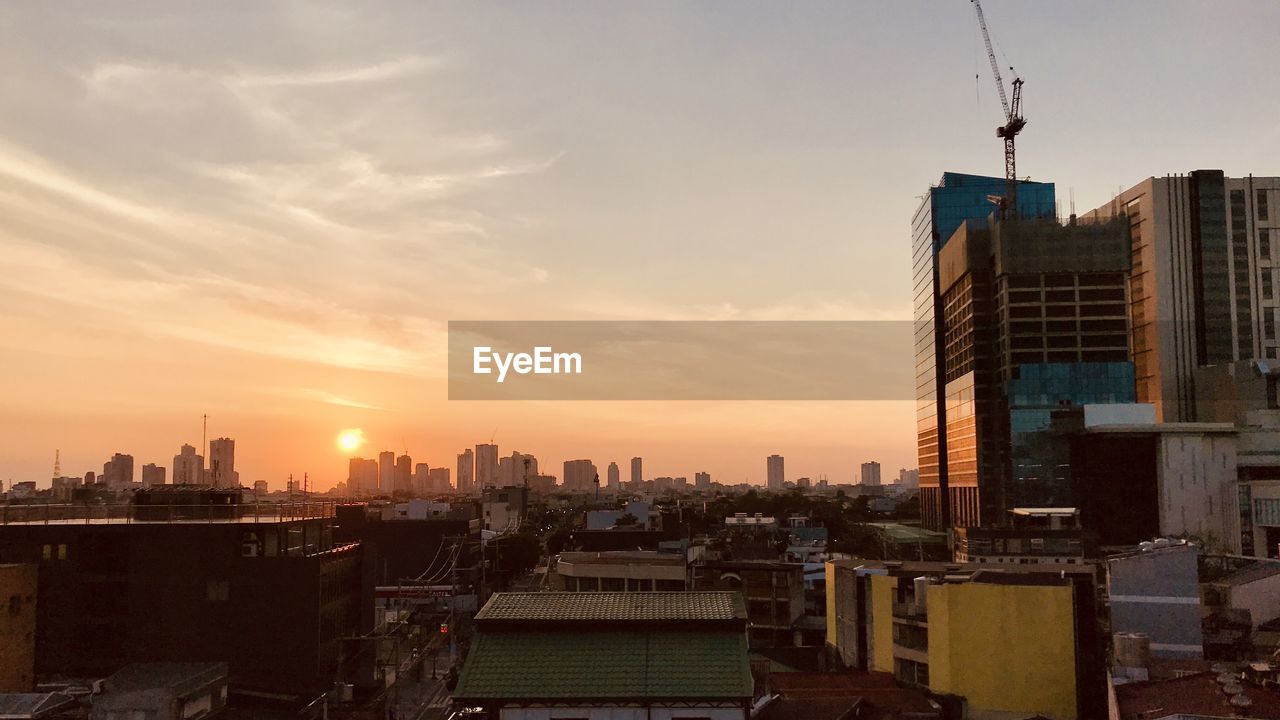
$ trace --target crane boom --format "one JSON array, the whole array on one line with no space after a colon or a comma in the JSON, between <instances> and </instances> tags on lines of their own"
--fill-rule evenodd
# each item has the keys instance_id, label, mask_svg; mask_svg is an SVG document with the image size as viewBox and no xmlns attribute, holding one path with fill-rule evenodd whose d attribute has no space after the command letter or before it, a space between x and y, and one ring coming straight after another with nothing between
<instances>
[{"instance_id":1,"label":"crane boom","mask_svg":"<svg viewBox=\"0 0 1280 720\"><path fill-rule=\"evenodd\" d=\"M974 5L997 89L1006 118L1010 117L1012 113L995 54L982 8L978 0L972 0Z\"/></svg>"},{"instance_id":2,"label":"crane boom","mask_svg":"<svg viewBox=\"0 0 1280 720\"><path fill-rule=\"evenodd\" d=\"M1004 113L1005 124L997 128L996 133L1004 142L1006 194L1001 203L1001 209L1005 215L1017 215L1017 186L1015 140L1026 124L1026 120L1021 115L1021 107L1023 80L1015 75L1012 84L1012 103L1008 98L996 58L983 11L979 0L971 0L974 6Z\"/></svg>"}]
</instances>

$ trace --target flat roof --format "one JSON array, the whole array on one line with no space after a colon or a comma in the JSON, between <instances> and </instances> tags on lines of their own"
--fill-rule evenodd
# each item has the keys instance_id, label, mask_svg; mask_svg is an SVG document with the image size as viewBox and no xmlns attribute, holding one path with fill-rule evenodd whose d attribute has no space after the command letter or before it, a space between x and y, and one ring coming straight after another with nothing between
<instances>
[{"instance_id":1,"label":"flat roof","mask_svg":"<svg viewBox=\"0 0 1280 720\"><path fill-rule=\"evenodd\" d=\"M559 562L573 564L597 564L620 565L643 564L674 565L684 565L685 559L682 554L654 551L610 551L590 552L575 551L559 553Z\"/></svg>"},{"instance_id":2,"label":"flat roof","mask_svg":"<svg viewBox=\"0 0 1280 720\"><path fill-rule=\"evenodd\" d=\"M1048 508L1024 508L1012 508L1011 513L1016 515L1031 516L1073 516L1079 513L1079 509L1072 507Z\"/></svg>"},{"instance_id":3,"label":"flat roof","mask_svg":"<svg viewBox=\"0 0 1280 720\"><path fill-rule=\"evenodd\" d=\"M495 621L536 623L541 622L596 622L601 621L682 622L729 621L746 620L745 604L740 593L721 591L697 591L693 592L564 592L496 593L475 616L476 622Z\"/></svg>"},{"instance_id":4,"label":"flat roof","mask_svg":"<svg viewBox=\"0 0 1280 720\"><path fill-rule=\"evenodd\" d=\"M1221 433L1233 433L1237 430L1233 423L1153 423L1151 424L1129 424L1097 425L1084 428L1082 432L1090 434L1174 434L1183 433L1198 434Z\"/></svg>"}]
</instances>

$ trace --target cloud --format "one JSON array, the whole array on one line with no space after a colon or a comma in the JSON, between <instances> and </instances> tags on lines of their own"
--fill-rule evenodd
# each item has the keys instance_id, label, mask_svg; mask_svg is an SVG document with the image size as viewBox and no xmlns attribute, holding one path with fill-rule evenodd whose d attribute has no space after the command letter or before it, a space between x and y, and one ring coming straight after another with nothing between
<instances>
[{"instance_id":1,"label":"cloud","mask_svg":"<svg viewBox=\"0 0 1280 720\"><path fill-rule=\"evenodd\" d=\"M275 72L248 71L227 77L228 84L241 87L308 87L357 83L383 82L402 79L419 75L428 69L440 65L443 61L439 58L429 58L418 56L407 56L388 61L362 66Z\"/></svg>"}]
</instances>

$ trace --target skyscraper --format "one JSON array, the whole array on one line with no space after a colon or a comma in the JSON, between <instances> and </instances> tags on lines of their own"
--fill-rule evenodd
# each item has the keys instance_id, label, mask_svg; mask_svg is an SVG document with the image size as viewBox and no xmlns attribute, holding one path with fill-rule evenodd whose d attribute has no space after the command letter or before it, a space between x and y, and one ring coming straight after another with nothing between
<instances>
[{"instance_id":1,"label":"skyscraper","mask_svg":"<svg viewBox=\"0 0 1280 720\"><path fill-rule=\"evenodd\" d=\"M475 480L478 490L496 486L499 478L498 473L498 446L494 444L478 444L475 449Z\"/></svg>"},{"instance_id":2,"label":"skyscraper","mask_svg":"<svg viewBox=\"0 0 1280 720\"><path fill-rule=\"evenodd\" d=\"M412 480L412 490L415 495L422 496L437 491L432 482L429 465L426 463L419 463L415 465Z\"/></svg>"},{"instance_id":3,"label":"skyscraper","mask_svg":"<svg viewBox=\"0 0 1280 720\"><path fill-rule=\"evenodd\" d=\"M103 475L101 479L108 487L118 487L133 482L134 472L134 459L132 455L115 453L110 460L104 463Z\"/></svg>"},{"instance_id":4,"label":"skyscraper","mask_svg":"<svg viewBox=\"0 0 1280 720\"><path fill-rule=\"evenodd\" d=\"M180 484L197 485L204 483L204 458L196 452L196 448L188 444L183 444L180 449L180 453L174 456L173 463L173 483L176 485Z\"/></svg>"},{"instance_id":5,"label":"skyscraper","mask_svg":"<svg viewBox=\"0 0 1280 720\"><path fill-rule=\"evenodd\" d=\"M920 476L922 518L926 527L939 528L949 523L952 491L949 487L947 465L947 413L945 404L939 404L938 397L944 397L945 378L936 361L936 349L943 344L942 310L937 257L943 246L963 221L969 219L985 222L995 208L989 197L1005 195L1007 188L1006 179L945 172L939 184L929 189L913 219L912 230L917 418L917 441ZM1016 214L1022 217L1054 217L1056 213L1053 184L1023 181L1018 186Z\"/></svg>"},{"instance_id":6,"label":"skyscraper","mask_svg":"<svg viewBox=\"0 0 1280 720\"><path fill-rule=\"evenodd\" d=\"M617 491L620 487L620 470L618 464L615 462L610 462L607 468L607 487L612 491Z\"/></svg>"},{"instance_id":7,"label":"skyscraper","mask_svg":"<svg viewBox=\"0 0 1280 720\"><path fill-rule=\"evenodd\" d=\"M784 457L775 454L767 457L767 488L771 490L781 490L785 481L784 464Z\"/></svg>"},{"instance_id":8,"label":"skyscraper","mask_svg":"<svg viewBox=\"0 0 1280 720\"><path fill-rule=\"evenodd\" d=\"M642 457L633 457L630 462L630 482L633 488L638 488L643 484Z\"/></svg>"},{"instance_id":9,"label":"skyscraper","mask_svg":"<svg viewBox=\"0 0 1280 720\"><path fill-rule=\"evenodd\" d=\"M1276 318L1280 308L1276 277L1280 255L1280 177L1227 178L1221 170L1197 170L1185 175L1149 178L1123 192L1111 202L1084 215L1081 222L1096 222L1122 216L1128 221L1133 268L1129 281L1131 331L1138 402L1155 404L1158 420L1165 422L1196 421L1194 373L1196 367L1245 360L1280 357Z\"/></svg>"},{"instance_id":10,"label":"skyscraper","mask_svg":"<svg viewBox=\"0 0 1280 720\"><path fill-rule=\"evenodd\" d=\"M430 487L432 488L431 492L436 493L447 492L451 490L450 481L450 472L449 468L440 467L430 468L428 482Z\"/></svg>"},{"instance_id":11,"label":"skyscraper","mask_svg":"<svg viewBox=\"0 0 1280 720\"><path fill-rule=\"evenodd\" d=\"M379 465L379 485L378 490L381 495L390 495L394 491L395 485L395 453L391 451L383 451L379 453L378 463Z\"/></svg>"},{"instance_id":12,"label":"skyscraper","mask_svg":"<svg viewBox=\"0 0 1280 720\"><path fill-rule=\"evenodd\" d=\"M870 461L861 464L861 484L869 486L877 486L881 484L881 465L876 461Z\"/></svg>"},{"instance_id":13,"label":"skyscraper","mask_svg":"<svg viewBox=\"0 0 1280 720\"><path fill-rule=\"evenodd\" d=\"M208 482L216 488L239 488L239 478L234 466L235 440L228 438L218 438L211 441L209 445L209 477Z\"/></svg>"},{"instance_id":14,"label":"skyscraper","mask_svg":"<svg viewBox=\"0 0 1280 720\"><path fill-rule=\"evenodd\" d=\"M564 461L564 476L562 489L567 492L576 493L588 493L596 491L595 479L598 475L598 471L592 460L582 459Z\"/></svg>"},{"instance_id":15,"label":"skyscraper","mask_svg":"<svg viewBox=\"0 0 1280 720\"><path fill-rule=\"evenodd\" d=\"M695 490L707 490L710 488L711 480L710 474L706 472L695 472Z\"/></svg>"},{"instance_id":16,"label":"skyscraper","mask_svg":"<svg viewBox=\"0 0 1280 720\"><path fill-rule=\"evenodd\" d=\"M464 452L457 455L457 464L456 491L460 493L470 493L474 490L475 468L475 457L472 449L466 449Z\"/></svg>"},{"instance_id":17,"label":"skyscraper","mask_svg":"<svg viewBox=\"0 0 1280 720\"><path fill-rule=\"evenodd\" d=\"M395 466L394 477L394 490L400 492L411 492L413 488L412 484L413 470L412 458L408 454L404 454L397 457Z\"/></svg>"},{"instance_id":18,"label":"skyscraper","mask_svg":"<svg viewBox=\"0 0 1280 720\"><path fill-rule=\"evenodd\" d=\"M149 463L142 466L142 472L141 479L143 486L148 487L156 486L165 484L166 469L162 466L158 466L153 463Z\"/></svg>"}]
</instances>

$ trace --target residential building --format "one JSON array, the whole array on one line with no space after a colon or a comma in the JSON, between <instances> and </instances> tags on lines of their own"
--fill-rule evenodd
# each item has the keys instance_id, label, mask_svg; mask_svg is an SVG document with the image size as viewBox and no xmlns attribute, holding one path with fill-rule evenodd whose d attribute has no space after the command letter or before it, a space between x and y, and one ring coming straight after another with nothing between
<instances>
[{"instance_id":1,"label":"residential building","mask_svg":"<svg viewBox=\"0 0 1280 720\"><path fill-rule=\"evenodd\" d=\"M711 561L693 566L692 588L696 590L739 591L745 599L749 624L748 635L752 648L787 647L800 644L796 637L799 633L798 623L805 610L803 564L760 561Z\"/></svg>"},{"instance_id":2,"label":"residential building","mask_svg":"<svg viewBox=\"0 0 1280 720\"><path fill-rule=\"evenodd\" d=\"M770 455L767 459L767 481L766 488L772 491L778 491L782 489L785 481L784 459L781 455Z\"/></svg>"},{"instance_id":3,"label":"residential building","mask_svg":"<svg viewBox=\"0 0 1280 720\"><path fill-rule=\"evenodd\" d=\"M37 637L37 591L38 566L34 564L0 564L0 603L4 603L0 615L0 693L31 693L35 688L35 652Z\"/></svg>"},{"instance_id":4,"label":"residential building","mask_svg":"<svg viewBox=\"0 0 1280 720\"><path fill-rule=\"evenodd\" d=\"M881 483L881 467L879 462L873 461L861 463L860 483L867 486L879 486Z\"/></svg>"},{"instance_id":5,"label":"residential building","mask_svg":"<svg viewBox=\"0 0 1280 720\"><path fill-rule=\"evenodd\" d=\"M1133 268L1130 279L1131 321L1138 402L1155 405L1157 419L1163 422L1198 422L1194 373L1196 367L1259 358L1277 358L1276 312L1279 305L1274 267L1280 223L1275 210L1280 199L1280 177L1229 178L1220 170L1195 170L1186 175L1150 177L1116 196L1112 201L1082 216L1082 221L1099 222L1121 217L1130 227Z\"/></svg>"},{"instance_id":6,"label":"residential building","mask_svg":"<svg viewBox=\"0 0 1280 720\"><path fill-rule=\"evenodd\" d=\"M511 533L519 529L527 514L528 498L528 489L522 486L488 488L483 491L482 507L483 529L501 534Z\"/></svg>"},{"instance_id":7,"label":"residential building","mask_svg":"<svg viewBox=\"0 0 1280 720\"><path fill-rule=\"evenodd\" d=\"M550 581L552 589L573 592L626 592L681 591L688 589L687 564L685 555L666 552L637 550L604 552L562 552L556 559L553 576Z\"/></svg>"},{"instance_id":8,"label":"residential building","mask_svg":"<svg viewBox=\"0 0 1280 720\"><path fill-rule=\"evenodd\" d=\"M475 482L475 455L471 449L467 449L462 453L457 456L456 492L467 494L474 492Z\"/></svg>"},{"instance_id":9,"label":"residential building","mask_svg":"<svg viewBox=\"0 0 1280 720\"><path fill-rule=\"evenodd\" d=\"M393 493L395 487L396 461L395 453L390 451L381 451L378 458L379 473L378 494L389 496Z\"/></svg>"},{"instance_id":10,"label":"residential building","mask_svg":"<svg viewBox=\"0 0 1280 720\"><path fill-rule=\"evenodd\" d=\"M1098 630L1094 572L1090 567L1055 565L1022 565L994 568L989 565L851 560L837 560L827 563L827 646L839 663L851 668L892 673L899 681L944 697L962 698L969 717L1014 713L1060 720L1107 717L1107 682L1105 646Z\"/></svg>"},{"instance_id":11,"label":"residential building","mask_svg":"<svg viewBox=\"0 0 1280 720\"><path fill-rule=\"evenodd\" d=\"M1086 552L1084 533L1079 523L1079 511L1074 508L1014 508L1010 513L1010 524L1003 526L954 528L954 561L963 563L1022 564L1079 564L1085 562Z\"/></svg>"},{"instance_id":12,"label":"residential building","mask_svg":"<svg viewBox=\"0 0 1280 720\"><path fill-rule=\"evenodd\" d=\"M711 477L709 473L705 472L695 472L695 490L702 491L706 491L710 489L711 483Z\"/></svg>"},{"instance_id":13,"label":"residential building","mask_svg":"<svg viewBox=\"0 0 1280 720\"><path fill-rule=\"evenodd\" d=\"M240 487L238 473L235 469L235 440L223 437L211 440L209 444L209 463L208 484L220 489Z\"/></svg>"},{"instance_id":14,"label":"residential building","mask_svg":"<svg viewBox=\"0 0 1280 720\"><path fill-rule=\"evenodd\" d=\"M962 478L956 489L951 487L948 474L948 424L945 362L939 359L945 346L945 329L942 292L939 282L938 254L964 220L986 221L995 208L989 198L1004 195L1007 189L1006 179L947 172L936 186L930 187L913 218L912 231L918 459L922 519L927 528L940 529L952 525L951 506L970 507L976 505L976 488L971 477ZM1018 183L1015 215L1023 219L1056 217L1054 184L1024 181Z\"/></svg>"},{"instance_id":15,"label":"residential building","mask_svg":"<svg viewBox=\"0 0 1280 720\"><path fill-rule=\"evenodd\" d=\"M413 488L413 464L411 456L407 454L403 454L395 458L393 477L393 487L394 491L404 493L412 492Z\"/></svg>"},{"instance_id":16,"label":"residential building","mask_svg":"<svg viewBox=\"0 0 1280 720\"><path fill-rule=\"evenodd\" d=\"M620 478L620 470L617 462L610 462L607 468L607 486L610 491L615 493L619 490L621 485Z\"/></svg>"},{"instance_id":17,"label":"residential building","mask_svg":"<svg viewBox=\"0 0 1280 720\"><path fill-rule=\"evenodd\" d=\"M308 692L329 687L338 679L343 640L371 628L362 624L361 609L373 592L365 583L361 545L335 543L332 506L321 503L297 503L267 507L239 502L240 490L193 490L188 486L165 486L137 491L125 519L82 516L54 524L38 519L0 523L0 561L38 564L35 662L37 675L104 676L132 662L189 662L216 658L229 662L230 682L236 687L277 692ZM254 632L229 632L228 628L250 628Z\"/></svg>"},{"instance_id":18,"label":"residential building","mask_svg":"<svg viewBox=\"0 0 1280 720\"><path fill-rule=\"evenodd\" d=\"M1110 556L1105 559L1107 601L1110 607L1110 627L1113 635L1138 634L1147 639L1151 657L1164 660L1197 659L1204 657L1204 643L1201 624L1202 612L1198 563L1200 552L1194 545L1164 541L1158 546L1152 542L1145 542L1139 550Z\"/></svg>"},{"instance_id":19,"label":"residential building","mask_svg":"<svg viewBox=\"0 0 1280 720\"><path fill-rule=\"evenodd\" d=\"M179 454L173 457L173 485L199 485L204 484L205 476L204 457L198 454L193 446L186 444L181 446Z\"/></svg>"},{"instance_id":20,"label":"residential building","mask_svg":"<svg viewBox=\"0 0 1280 720\"><path fill-rule=\"evenodd\" d=\"M351 458L349 462L349 475L347 483L348 494L353 497L362 497L378 495L380 471L378 461L373 459Z\"/></svg>"},{"instance_id":21,"label":"residential building","mask_svg":"<svg viewBox=\"0 0 1280 720\"><path fill-rule=\"evenodd\" d=\"M773 672L768 675L762 705L754 720L850 720L864 718L883 720L943 720L945 716L942 706L917 689L902 687L889 672Z\"/></svg>"},{"instance_id":22,"label":"residential building","mask_svg":"<svg viewBox=\"0 0 1280 720\"><path fill-rule=\"evenodd\" d=\"M595 493L598 486L598 471L595 465L591 460L583 459L565 461L563 465L562 490L571 493Z\"/></svg>"},{"instance_id":23,"label":"residential building","mask_svg":"<svg viewBox=\"0 0 1280 720\"><path fill-rule=\"evenodd\" d=\"M142 466L141 482L144 487L148 487L165 484L166 469L153 463L149 463Z\"/></svg>"},{"instance_id":24,"label":"residential building","mask_svg":"<svg viewBox=\"0 0 1280 720\"><path fill-rule=\"evenodd\" d=\"M909 469L902 468L899 472L898 483L899 487L904 490L918 490L920 483L919 469Z\"/></svg>"},{"instance_id":25,"label":"residential building","mask_svg":"<svg viewBox=\"0 0 1280 720\"><path fill-rule=\"evenodd\" d=\"M438 467L429 469L427 480L427 485L431 488L431 492L438 493L448 492L451 488L450 479L450 468Z\"/></svg>"},{"instance_id":26,"label":"residential building","mask_svg":"<svg viewBox=\"0 0 1280 720\"><path fill-rule=\"evenodd\" d=\"M638 457L633 457L630 462L630 483L633 490L638 488L644 483L642 468L642 458Z\"/></svg>"},{"instance_id":27,"label":"residential building","mask_svg":"<svg viewBox=\"0 0 1280 720\"><path fill-rule=\"evenodd\" d=\"M482 708L492 718L508 720L537 720L550 717L641 717L663 720L697 717L712 720L748 720L754 692L746 639L747 614L740 595L731 592L581 593L496 593L475 617L475 637L452 697L458 706Z\"/></svg>"},{"instance_id":28,"label":"residential building","mask_svg":"<svg viewBox=\"0 0 1280 720\"><path fill-rule=\"evenodd\" d=\"M498 482L498 446L494 444L478 444L475 449L475 487L471 490L477 493L483 489L496 486Z\"/></svg>"},{"instance_id":29,"label":"residential building","mask_svg":"<svg viewBox=\"0 0 1280 720\"><path fill-rule=\"evenodd\" d=\"M431 481L430 468L427 463L417 463L414 467L411 479L411 485L413 494L417 496L421 496L429 494L435 491Z\"/></svg>"},{"instance_id":30,"label":"residential building","mask_svg":"<svg viewBox=\"0 0 1280 720\"><path fill-rule=\"evenodd\" d=\"M110 460L105 463L101 480L108 488L116 488L125 486L133 482L134 474L134 459L132 455L115 453Z\"/></svg>"},{"instance_id":31,"label":"residential building","mask_svg":"<svg viewBox=\"0 0 1280 720\"><path fill-rule=\"evenodd\" d=\"M67 502L71 500L75 489L83 486L84 480L78 477L64 477L53 477L51 484L51 494L53 499L58 502ZM144 466L143 476L145 481L147 474L146 466ZM160 481L163 485L163 473L161 471ZM159 469L163 471L163 467Z\"/></svg>"}]
</instances>

